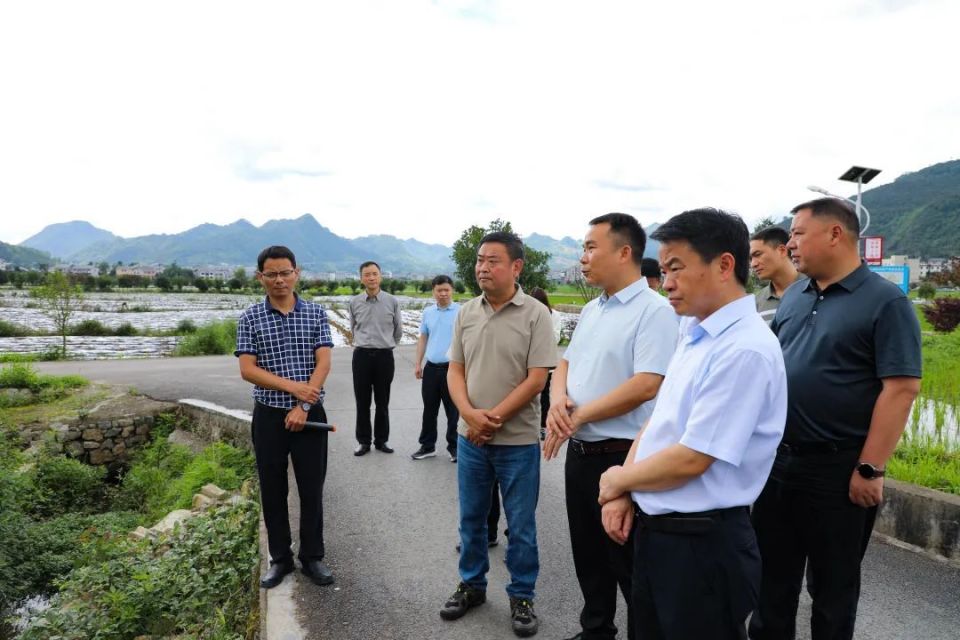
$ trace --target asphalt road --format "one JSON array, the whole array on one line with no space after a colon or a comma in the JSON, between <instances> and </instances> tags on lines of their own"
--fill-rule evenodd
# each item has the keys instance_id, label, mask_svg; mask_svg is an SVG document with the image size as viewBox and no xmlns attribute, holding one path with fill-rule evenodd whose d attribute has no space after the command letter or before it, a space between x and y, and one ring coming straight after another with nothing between
<instances>
[{"instance_id":1,"label":"asphalt road","mask_svg":"<svg viewBox=\"0 0 960 640\"><path fill-rule=\"evenodd\" d=\"M484 639L511 638L508 601L503 588L507 581L501 525L501 546L492 549L487 604L452 624L439 619L438 609L457 583L457 556L453 547L457 540L456 468L445 456L414 462L408 457L417 447L421 409L419 385L413 374L414 347L397 349L397 371L391 397L391 441L397 452L391 456L374 451L361 458L352 457L354 411L350 366L351 349L335 349L326 403L329 419L342 428L331 437L329 468L325 493L327 560L338 580L332 587L317 587L297 577L292 593L296 615L308 638L339 640L419 638ZM857 637L865 640L960 639L960 569L875 540L866 555ZM42 363L37 368L50 373L78 373L96 381L130 385L149 396L164 400L198 398L234 409L251 409L249 386L240 379L235 358L226 356L153 360L125 360ZM536 604L541 621L540 638L566 638L575 634L581 600L572 565L563 499L562 460L543 464L538 523L541 567ZM808 638L809 601L802 600L799 638Z\"/></svg>"}]
</instances>

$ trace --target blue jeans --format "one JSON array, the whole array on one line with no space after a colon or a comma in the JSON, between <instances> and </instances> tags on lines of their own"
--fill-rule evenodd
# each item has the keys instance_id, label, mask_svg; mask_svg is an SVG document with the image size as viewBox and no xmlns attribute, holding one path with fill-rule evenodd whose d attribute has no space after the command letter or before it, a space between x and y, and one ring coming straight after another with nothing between
<instances>
[{"instance_id":1,"label":"blue jeans","mask_svg":"<svg viewBox=\"0 0 960 640\"><path fill-rule=\"evenodd\" d=\"M489 569L487 518L491 503L491 492L494 481L499 481L503 508L510 534L506 555L506 564L512 579L506 590L509 597L533 599L539 564L535 514L538 501L540 476L539 444L513 446L505 445L486 445L478 447L459 435L458 440L458 474L461 550L459 569L462 581L470 586L485 590L487 585L486 575Z\"/></svg>"}]
</instances>

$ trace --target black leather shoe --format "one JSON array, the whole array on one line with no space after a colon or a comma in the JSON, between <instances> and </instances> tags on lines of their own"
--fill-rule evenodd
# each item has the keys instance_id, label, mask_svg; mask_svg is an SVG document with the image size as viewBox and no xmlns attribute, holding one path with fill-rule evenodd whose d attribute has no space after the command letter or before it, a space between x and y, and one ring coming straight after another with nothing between
<instances>
[{"instance_id":1,"label":"black leather shoe","mask_svg":"<svg viewBox=\"0 0 960 640\"><path fill-rule=\"evenodd\" d=\"M294 570L294 566L292 561L285 562L271 563L269 568L260 581L261 588L269 589L279 585L283 580L285 576Z\"/></svg>"},{"instance_id":2,"label":"black leather shoe","mask_svg":"<svg viewBox=\"0 0 960 640\"><path fill-rule=\"evenodd\" d=\"M369 453L371 449L370 445L358 445L354 451L354 455L359 457Z\"/></svg>"},{"instance_id":3,"label":"black leather shoe","mask_svg":"<svg viewBox=\"0 0 960 640\"><path fill-rule=\"evenodd\" d=\"M391 454L394 453L394 449L389 446L389 445L385 443L383 444L374 446L379 452Z\"/></svg>"},{"instance_id":4,"label":"black leather shoe","mask_svg":"<svg viewBox=\"0 0 960 640\"><path fill-rule=\"evenodd\" d=\"M321 560L309 560L302 563L302 573L310 578L316 585L328 585L334 583L334 576L327 566Z\"/></svg>"}]
</instances>

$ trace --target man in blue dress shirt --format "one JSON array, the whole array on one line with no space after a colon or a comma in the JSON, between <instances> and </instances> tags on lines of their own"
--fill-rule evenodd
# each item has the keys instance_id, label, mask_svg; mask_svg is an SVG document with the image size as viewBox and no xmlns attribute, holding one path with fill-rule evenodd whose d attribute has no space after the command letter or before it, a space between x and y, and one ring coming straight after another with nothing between
<instances>
[{"instance_id":1,"label":"man in blue dress shirt","mask_svg":"<svg viewBox=\"0 0 960 640\"><path fill-rule=\"evenodd\" d=\"M294 291L299 275L294 254L285 246L271 246L260 252L257 262L257 277L268 293L263 301L249 307L238 320L236 352L242 378L254 384L253 395L255 401L252 423L252 437L260 486L262 507L272 565L259 583L265 588L275 587L294 569L287 504L288 489L287 474L288 457L292 459L301 507L299 556L304 574L320 585L333 583L333 575L322 561L324 553L322 496L327 464L327 433L323 431L303 431L306 420L326 422L323 384L330 370L332 341L326 313L320 305L301 300Z\"/></svg>"},{"instance_id":2,"label":"man in blue dress shirt","mask_svg":"<svg viewBox=\"0 0 960 640\"><path fill-rule=\"evenodd\" d=\"M749 233L741 218L716 209L699 209L676 215L651 235L661 243L659 258L665 277L663 288L681 320L679 344L665 376L654 411L634 443L623 466L614 466L601 476L599 501L603 504L603 524L609 536L622 543L634 532L633 600L636 636L645 640L702 638L738 640L746 636L746 618L755 606L760 585L760 556L747 508L760 493L769 474L784 427L787 403L785 370L779 343L756 312L754 297L745 292L749 260Z\"/></svg>"},{"instance_id":3,"label":"man in blue dress shirt","mask_svg":"<svg viewBox=\"0 0 960 640\"><path fill-rule=\"evenodd\" d=\"M580 261L582 273L589 285L603 289L603 294L584 306L570 344L554 373L551 405L547 423L548 434L544 444L544 460L554 457L561 443L569 438L565 466L565 497L574 563L584 602L580 617L581 630L574 639L614 640L618 632L615 623L618 585L629 606L631 598L632 545L617 545L604 532L598 500L600 475L613 465L622 465L635 437L653 410L655 398L676 346L678 318L664 297L649 287L640 266L647 239L636 218L622 213L610 213L591 220ZM628 606L628 633L632 634L633 617Z\"/></svg>"},{"instance_id":4,"label":"man in blue dress shirt","mask_svg":"<svg viewBox=\"0 0 960 640\"><path fill-rule=\"evenodd\" d=\"M449 351L454 325L460 305L453 301L453 282L448 275L438 275L432 281L432 291L436 304L424 309L418 340L414 376L422 381L421 392L424 406L421 431L419 439L420 447L411 457L416 460L434 457L437 438L437 421L439 409L442 402L447 421L446 436L447 449L451 462L457 462L457 431L459 412L450 396L446 380L449 366Z\"/></svg>"}]
</instances>

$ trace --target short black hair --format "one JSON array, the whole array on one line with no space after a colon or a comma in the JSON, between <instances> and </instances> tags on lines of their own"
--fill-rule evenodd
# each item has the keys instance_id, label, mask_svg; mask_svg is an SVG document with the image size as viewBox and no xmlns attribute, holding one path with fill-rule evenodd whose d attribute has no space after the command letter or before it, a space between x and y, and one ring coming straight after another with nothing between
<instances>
[{"instance_id":1,"label":"short black hair","mask_svg":"<svg viewBox=\"0 0 960 640\"><path fill-rule=\"evenodd\" d=\"M830 217L841 223L855 238L859 238L860 226L856 212L851 204L842 199L834 197L823 197L800 204L791 209L791 214L796 214L802 210L810 210L812 215L816 217Z\"/></svg>"},{"instance_id":2,"label":"short black hair","mask_svg":"<svg viewBox=\"0 0 960 640\"><path fill-rule=\"evenodd\" d=\"M743 220L737 215L714 208L702 208L683 212L673 217L654 231L651 237L661 243L677 241L686 241L703 261L709 263L722 253L730 253L734 258L735 264L734 274L741 285L746 285L749 275L749 232Z\"/></svg>"},{"instance_id":3,"label":"short black hair","mask_svg":"<svg viewBox=\"0 0 960 640\"><path fill-rule=\"evenodd\" d=\"M768 226L752 234L750 238L751 241L760 241L774 248L785 245L789 242L789 232L783 228L778 226Z\"/></svg>"},{"instance_id":4,"label":"short black hair","mask_svg":"<svg viewBox=\"0 0 960 640\"><path fill-rule=\"evenodd\" d=\"M504 231L497 231L486 234L479 242L477 249L484 244L489 243L498 243L502 244L506 247L507 253L511 261L524 259L524 246L520 237L513 233Z\"/></svg>"},{"instance_id":5,"label":"short black hair","mask_svg":"<svg viewBox=\"0 0 960 640\"><path fill-rule=\"evenodd\" d=\"M659 278L662 276L658 260L651 258L643 258L641 264L641 277L654 277Z\"/></svg>"},{"instance_id":6,"label":"short black hair","mask_svg":"<svg viewBox=\"0 0 960 640\"><path fill-rule=\"evenodd\" d=\"M261 272L267 259L288 259L293 267L296 268L296 260L292 251L285 246L277 245L267 247L260 252L257 258L257 270Z\"/></svg>"},{"instance_id":7,"label":"short black hair","mask_svg":"<svg viewBox=\"0 0 960 640\"><path fill-rule=\"evenodd\" d=\"M646 245L646 235L642 227L634 217L627 214L613 212L596 217L588 223L592 226L605 223L610 225L610 233L616 235L622 243L631 247L633 260L635 264L642 266L642 260Z\"/></svg>"},{"instance_id":8,"label":"short black hair","mask_svg":"<svg viewBox=\"0 0 960 640\"><path fill-rule=\"evenodd\" d=\"M444 284L448 284L453 286L453 282L450 276L440 274L434 277L431 282L431 288Z\"/></svg>"},{"instance_id":9,"label":"short black hair","mask_svg":"<svg viewBox=\"0 0 960 640\"><path fill-rule=\"evenodd\" d=\"M372 261L367 261L362 263L359 268L359 273L362 274L363 270L369 266L376 266L379 272L383 272L380 266L377 262L370 260Z\"/></svg>"}]
</instances>

